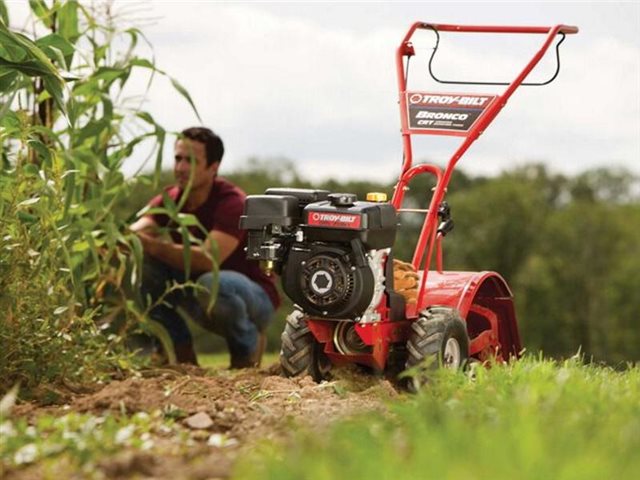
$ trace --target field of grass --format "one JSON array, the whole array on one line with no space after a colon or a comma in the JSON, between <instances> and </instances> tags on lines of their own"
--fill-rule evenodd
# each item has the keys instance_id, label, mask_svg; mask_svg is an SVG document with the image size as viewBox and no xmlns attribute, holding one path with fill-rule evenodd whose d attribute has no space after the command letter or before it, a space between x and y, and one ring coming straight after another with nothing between
<instances>
[{"instance_id":1,"label":"field of grass","mask_svg":"<svg viewBox=\"0 0 640 480\"><path fill-rule=\"evenodd\" d=\"M265 444L254 456L243 461L236 470L236 477L243 479L309 479L326 480L339 478L358 479L432 479L443 480L504 479L595 480L640 478L640 368L636 366L623 372L596 366L583 366L577 359L561 363L537 359L527 359L509 366L478 370L474 377L442 371L424 391L408 400L391 406L391 416L369 415L333 426L326 432L304 432L282 445Z\"/></svg>"}]
</instances>

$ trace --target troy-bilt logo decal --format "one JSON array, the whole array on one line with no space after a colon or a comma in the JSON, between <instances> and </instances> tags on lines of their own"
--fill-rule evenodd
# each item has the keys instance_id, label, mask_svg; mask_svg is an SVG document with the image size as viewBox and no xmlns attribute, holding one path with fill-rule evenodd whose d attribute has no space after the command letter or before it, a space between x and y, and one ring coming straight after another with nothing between
<instances>
[{"instance_id":1,"label":"troy-bilt logo decal","mask_svg":"<svg viewBox=\"0 0 640 480\"><path fill-rule=\"evenodd\" d=\"M410 129L425 130L451 130L464 132L468 131L486 108L495 100L496 96L492 95L448 94L437 94L421 92L406 92L409 123Z\"/></svg>"},{"instance_id":2,"label":"troy-bilt logo decal","mask_svg":"<svg viewBox=\"0 0 640 480\"><path fill-rule=\"evenodd\" d=\"M423 93L413 92L415 93L408 93L409 97L409 103L412 104L428 105L433 106L441 106L443 105L457 107L465 107L480 108L487 105L494 96L478 95L447 95Z\"/></svg>"},{"instance_id":3,"label":"troy-bilt logo decal","mask_svg":"<svg viewBox=\"0 0 640 480\"><path fill-rule=\"evenodd\" d=\"M355 229L360 228L361 222L361 216L356 214L332 213L310 211L308 215L308 225L338 228Z\"/></svg>"}]
</instances>

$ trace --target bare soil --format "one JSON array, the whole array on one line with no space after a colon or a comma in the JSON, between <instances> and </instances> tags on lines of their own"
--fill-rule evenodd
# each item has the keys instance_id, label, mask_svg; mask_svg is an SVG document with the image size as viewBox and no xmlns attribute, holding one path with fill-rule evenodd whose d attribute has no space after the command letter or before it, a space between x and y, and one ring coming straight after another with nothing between
<instances>
[{"instance_id":1,"label":"bare soil","mask_svg":"<svg viewBox=\"0 0 640 480\"><path fill-rule=\"evenodd\" d=\"M235 371L181 366L176 368L145 371L142 376L111 382L95 392L68 396L65 405L44 407L27 404L17 405L13 413L31 420L41 415L63 415L73 411L101 415L107 412L117 415L132 415L138 412L171 411L180 412L180 421L190 439L188 448L159 434L155 436L153 449L145 451L128 448L111 457L100 460L89 476L96 478L212 479L230 477L236 460L256 443L264 440L285 441L299 428L309 428L317 431L348 416L369 411L387 412L387 401L400 395L393 384L384 379L352 370L338 370L333 381L317 384L309 377L290 379L281 377L275 364L269 368ZM87 472L76 471L62 459L52 467L49 461L45 470L38 464L6 472L6 479L86 478Z\"/></svg>"}]
</instances>

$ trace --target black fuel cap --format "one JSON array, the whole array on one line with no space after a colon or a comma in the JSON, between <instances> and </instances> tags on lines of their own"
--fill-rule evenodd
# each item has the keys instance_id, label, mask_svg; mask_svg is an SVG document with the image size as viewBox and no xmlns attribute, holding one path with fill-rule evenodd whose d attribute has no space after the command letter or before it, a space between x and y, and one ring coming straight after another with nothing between
<instances>
[{"instance_id":1,"label":"black fuel cap","mask_svg":"<svg viewBox=\"0 0 640 480\"><path fill-rule=\"evenodd\" d=\"M357 195L350 193L333 193L328 195L330 202L333 206L352 206L357 200Z\"/></svg>"}]
</instances>

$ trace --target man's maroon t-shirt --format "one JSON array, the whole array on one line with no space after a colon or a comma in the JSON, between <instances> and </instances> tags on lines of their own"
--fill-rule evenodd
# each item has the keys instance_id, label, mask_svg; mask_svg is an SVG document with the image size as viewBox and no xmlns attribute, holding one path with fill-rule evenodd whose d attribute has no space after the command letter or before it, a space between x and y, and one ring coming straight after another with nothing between
<instances>
[{"instance_id":1,"label":"man's maroon t-shirt","mask_svg":"<svg viewBox=\"0 0 640 480\"><path fill-rule=\"evenodd\" d=\"M220 270L232 270L243 274L260 285L266 291L276 309L281 302L274 283L274 278L267 276L259 267L258 262L247 260L245 255L246 239L246 231L239 228L239 219L242 214L246 195L243 191L228 181L217 176L208 198L202 205L192 212L186 212L183 208L180 212L193 214L200 222L208 232L215 230L221 231L238 239L240 243L231 254L220 266ZM165 188L166 193L174 202L178 203L182 192L178 185ZM162 214L151 214L153 220L161 227L169 226L169 217ZM205 233L195 227L189 227L190 233L195 237L204 241L206 237ZM149 207L163 207L163 195L158 195L149 202ZM172 231L171 235L176 243L182 243L182 237L179 232Z\"/></svg>"}]
</instances>

